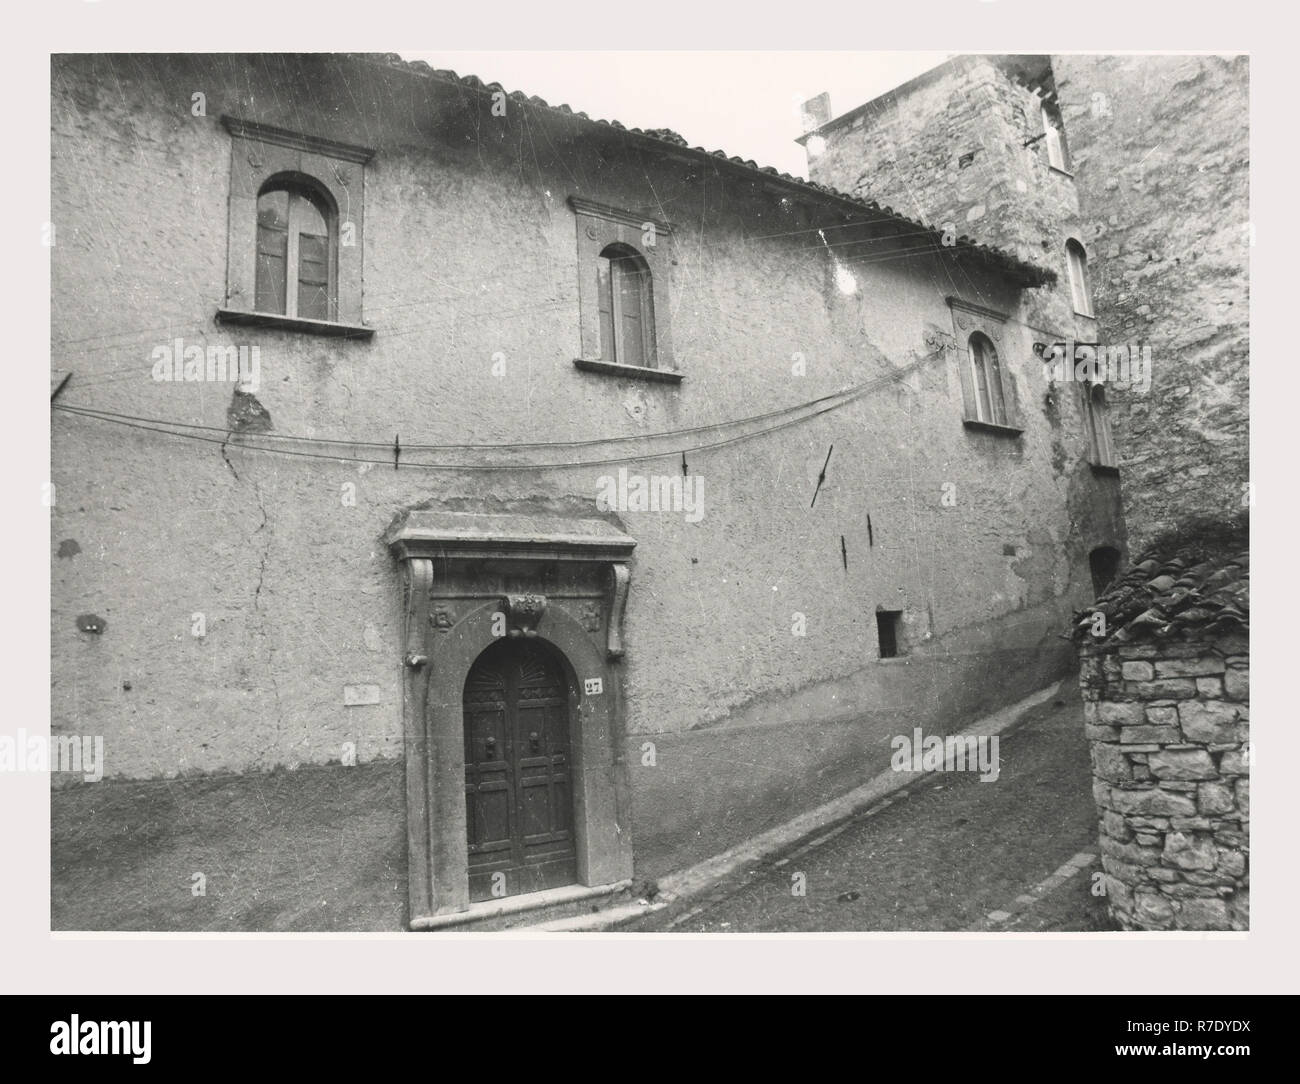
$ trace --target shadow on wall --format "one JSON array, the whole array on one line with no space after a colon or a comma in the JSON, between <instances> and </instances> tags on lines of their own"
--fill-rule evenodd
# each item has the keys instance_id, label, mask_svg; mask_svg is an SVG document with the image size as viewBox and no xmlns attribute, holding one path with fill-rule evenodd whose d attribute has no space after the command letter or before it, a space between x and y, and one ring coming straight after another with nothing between
<instances>
[{"instance_id":1,"label":"shadow on wall","mask_svg":"<svg viewBox=\"0 0 1300 1084\"><path fill-rule=\"evenodd\" d=\"M625 754L632 778L636 876L652 879L710 857L851 790L890 767L892 737L918 728L941 735L958 733L972 721L1058 681L1075 669L1070 643L1048 631L1038 646L947 655L904 657L868 666L869 686L855 676L767 704L760 721L681 732L629 736Z\"/></svg>"},{"instance_id":2,"label":"shadow on wall","mask_svg":"<svg viewBox=\"0 0 1300 1084\"><path fill-rule=\"evenodd\" d=\"M293 770L168 780L106 782L62 788L51 796L51 928L59 930L195 931L376 931L405 929L407 885L405 778L402 760L356 765L311 766Z\"/></svg>"}]
</instances>

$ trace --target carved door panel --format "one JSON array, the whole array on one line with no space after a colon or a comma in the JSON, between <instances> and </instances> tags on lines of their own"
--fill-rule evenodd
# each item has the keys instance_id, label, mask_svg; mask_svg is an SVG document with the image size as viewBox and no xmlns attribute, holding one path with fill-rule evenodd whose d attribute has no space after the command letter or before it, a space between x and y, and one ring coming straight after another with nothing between
<instances>
[{"instance_id":1,"label":"carved door panel","mask_svg":"<svg viewBox=\"0 0 1300 1084\"><path fill-rule=\"evenodd\" d=\"M571 884L576 881L576 853L573 829L569 700L560 666L542 647L519 640L506 640L486 650L470 670L463 693L469 879L471 901L480 901Z\"/></svg>"}]
</instances>

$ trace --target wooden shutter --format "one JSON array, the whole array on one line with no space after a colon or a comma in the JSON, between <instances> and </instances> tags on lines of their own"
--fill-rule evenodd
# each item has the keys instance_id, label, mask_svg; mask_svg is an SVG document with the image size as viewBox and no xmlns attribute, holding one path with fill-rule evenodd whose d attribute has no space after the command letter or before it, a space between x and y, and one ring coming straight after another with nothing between
<instances>
[{"instance_id":1,"label":"wooden shutter","mask_svg":"<svg viewBox=\"0 0 1300 1084\"><path fill-rule=\"evenodd\" d=\"M297 316L327 321L330 317L328 261L329 237L304 233L299 235L299 255Z\"/></svg>"},{"instance_id":2,"label":"wooden shutter","mask_svg":"<svg viewBox=\"0 0 1300 1084\"><path fill-rule=\"evenodd\" d=\"M629 253L618 258L613 269L613 278L617 286L616 294L619 356L619 363L642 367L647 366L645 334L644 292L648 286L648 276L637 264L636 258Z\"/></svg>"},{"instance_id":3,"label":"wooden shutter","mask_svg":"<svg viewBox=\"0 0 1300 1084\"><path fill-rule=\"evenodd\" d=\"M1108 405L1103 387L1097 385L1087 386L1085 393L1092 435L1095 461L1098 466L1115 467L1114 453L1108 413Z\"/></svg>"},{"instance_id":4,"label":"wooden shutter","mask_svg":"<svg viewBox=\"0 0 1300 1084\"><path fill-rule=\"evenodd\" d=\"M648 367L658 367L657 344L652 274L648 267L642 268L640 293L642 315L641 320L643 331L643 348L644 364Z\"/></svg>"},{"instance_id":5,"label":"wooden shutter","mask_svg":"<svg viewBox=\"0 0 1300 1084\"><path fill-rule=\"evenodd\" d=\"M599 355L602 360L613 363L617 360L614 329L613 286L611 279L611 263L608 258L601 256L596 258L597 295L599 318Z\"/></svg>"},{"instance_id":6,"label":"wooden shutter","mask_svg":"<svg viewBox=\"0 0 1300 1084\"><path fill-rule=\"evenodd\" d=\"M282 314L286 313L286 291L289 232L289 192L282 190L264 193L257 201L257 236L254 307L257 311Z\"/></svg>"},{"instance_id":7,"label":"wooden shutter","mask_svg":"<svg viewBox=\"0 0 1300 1084\"><path fill-rule=\"evenodd\" d=\"M289 254L294 266L293 282L295 307L292 314L304 318L327 320L331 318L330 291L330 227L324 214L311 199L300 193L292 193L289 210L290 238Z\"/></svg>"},{"instance_id":8,"label":"wooden shutter","mask_svg":"<svg viewBox=\"0 0 1300 1084\"><path fill-rule=\"evenodd\" d=\"M1009 424L1009 407L1006 383L1006 378L996 346L990 341L981 340L981 352L988 385L990 411L989 420L997 424L1004 425Z\"/></svg>"},{"instance_id":9,"label":"wooden shutter","mask_svg":"<svg viewBox=\"0 0 1300 1084\"><path fill-rule=\"evenodd\" d=\"M988 356L980 339L973 336L968 342L968 355L970 359L975 384L977 413L976 417L982 421L994 421L993 405L993 390Z\"/></svg>"},{"instance_id":10,"label":"wooden shutter","mask_svg":"<svg viewBox=\"0 0 1300 1084\"><path fill-rule=\"evenodd\" d=\"M979 420L978 404L972 361L970 354L970 341L958 343L955 350L962 387L964 410L964 417L968 420Z\"/></svg>"},{"instance_id":11,"label":"wooden shutter","mask_svg":"<svg viewBox=\"0 0 1300 1084\"><path fill-rule=\"evenodd\" d=\"M1067 245L1067 256L1073 307L1078 314L1093 316L1087 279L1086 256L1081 245L1072 240Z\"/></svg>"},{"instance_id":12,"label":"wooden shutter","mask_svg":"<svg viewBox=\"0 0 1300 1084\"><path fill-rule=\"evenodd\" d=\"M1023 429L1024 427L1017 389L1015 381L1008 367L1002 364L999 359L999 370L1003 401L1005 406L1004 420L1002 424L1012 428Z\"/></svg>"},{"instance_id":13,"label":"wooden shutter","mask_svg":"<svg viewBox=\"0 0 1300 1084\"><path fill-rule=\"evenodd\" d=\"M1001 348L1005 338L1000 334L995 341L991 335L984 344L985 362L989 378L991 404L993 411L989 420L999 425L1017 429L1024 429L1016 383ZM988 329L996 334L996 328Z\"/></svg>"},{"instance_id":14,"label":"wooden shutter","mask_svg":"<svg viewBox=\"0 0 1300 1084\"><path fill-rule=\"evenodd\" d=\"M1047 147L1049 164L1065 173L1070 171L1070 163L1067 145L1065 141L1062 121L1058 111L1044 102L1042 109L1042 118L1044 130L1044 140Z\"/></svg>"}]
</instances>

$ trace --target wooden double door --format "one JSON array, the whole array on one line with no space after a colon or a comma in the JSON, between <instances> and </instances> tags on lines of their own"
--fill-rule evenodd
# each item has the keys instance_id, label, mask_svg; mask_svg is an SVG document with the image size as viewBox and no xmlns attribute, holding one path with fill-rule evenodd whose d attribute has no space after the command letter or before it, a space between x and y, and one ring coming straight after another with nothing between
<instances>
[{"instance_id":1,"label":"wooden double door","mask_svg":"<svg viewBox=\"0 0 1300 1084\"><path fill-rule=\"evenodd\" d=\"M573 823L571 731L568 688L558 659L545 647L522 639L507 639L485 650L471 668L463 692L469 883L470 901L481 901L572 884L578 879Z\"/></svg>"}]
</instances>

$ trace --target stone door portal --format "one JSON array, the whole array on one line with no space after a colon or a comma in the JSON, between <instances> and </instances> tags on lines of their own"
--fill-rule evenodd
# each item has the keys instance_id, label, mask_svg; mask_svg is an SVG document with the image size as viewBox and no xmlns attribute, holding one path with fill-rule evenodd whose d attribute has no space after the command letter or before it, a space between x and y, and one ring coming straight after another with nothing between
<instances>
[{"instance_id":1,"label":"stone door portal","mask_svg":"<svg viewBox=\"0 0 1300 1084\"><path fill-rule=\"evenodd\" d=\"M465 782L470 902L475 902L568 885L577 882L577 862L573 823L568 682L552 653L534 642L509 639L485 650L472 666L464 687Z\"/></svg>"},{"instance_id":2,"label":"stone door portal","mask_svg":"<svg viewBox=\"0 0 1300 1084\"><path fill-rule=\"evenodd\" d=\"M497 915L503 907L513 913L563 900L610 894L632 882L631 794L625 754L621 628L635 541L609 520L557 514L409 509L396 517L384 538L402 565L405 626L403 702L410 915L411 929L428 929Z\"/></svg>"}]
</instances>

